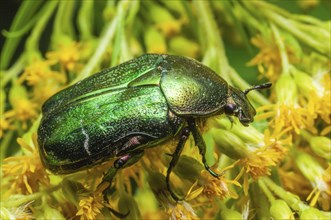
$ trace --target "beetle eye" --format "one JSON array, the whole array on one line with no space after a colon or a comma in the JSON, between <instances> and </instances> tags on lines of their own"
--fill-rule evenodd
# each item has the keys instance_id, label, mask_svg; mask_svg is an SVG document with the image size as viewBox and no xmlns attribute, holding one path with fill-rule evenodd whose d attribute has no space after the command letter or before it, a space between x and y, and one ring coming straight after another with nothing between
<instances>
[{"instance_id":1,"label":"beetle eye","mask_svg":"<svg viewBox=\"0 0 331 220\"><path fill-rule=\"evenodd\" d=\"M229 115L230 115L234 114L234 110L235 111L237 107L236 104L232 103L227 103L224 107L224 112Z\"/></svg>"}]
</instances>

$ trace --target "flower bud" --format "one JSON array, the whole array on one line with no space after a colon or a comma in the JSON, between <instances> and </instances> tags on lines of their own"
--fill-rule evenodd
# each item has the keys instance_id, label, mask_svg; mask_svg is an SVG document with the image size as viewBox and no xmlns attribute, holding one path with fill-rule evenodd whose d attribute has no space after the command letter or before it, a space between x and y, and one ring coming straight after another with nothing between
<instances>
[{"instance_id":1,"label":"flower bud","mask_svg":"<svg viewBox=\"0 0 331 220\"><path fill-rule=\"evenodd\" d=\"M180 157L178 162L174 169L174 171L178 177L185 179L190 179L188 180L194 181L198 179L202 170L204 169L203 165L200 162L193 158L185 155L184 155Z\"/></svg>"},{"instance_id":2,"label":"flower bud","mask_svg":"<svg viewBox=\"0 0 331 220\"><path fill-rule=\"evenodd\" d=\"M150 19L150 20L155 22L156 26L162 33L164 35L168 37L176 34L180 32L181 28L181 24L182 25L180 21L175 19L171 13L165 8L162 7L157 4L153 3L150 3L149 11Z\"/></svg>"},{"instance_id":3,"label":"flower bud","mask_svg":"<svg viewBox=\"0 0 331 220\"><path fill-rule=\"evenodd\" d=\"M221 214L220 212L221 218L222 219L234 219L232 220L239 219L243 219L243 218L242 214L235 210L227 209L222 209Z\"/></svg>"},{"instance_id":4,"label":"flower bud","mask_svg":"<svg viewBox=\"0 0 331 220\"><path fill-rule=\"evenodd\" d=\"M296 84L293 78L292 78L290 74L282 74L276 83L275 88L277 94L278 100L281 103L289 105L296 103L297 103L297 97L298 97Z\"/></svg>"},{"instance_id":5,"label":"flower bud","mask_svg":"<svg viewBox=\"0 0 331 220\"><path fill-rule=\"evenodd\" d=\"M292 211L286 202L283 200L278 199L271 202L270 213L272 218L275 219L294 219L293 213Z\"/></svg>"},{"instance_id":6,"label":"flower bud","mask_svg":"<svg viewBox=\"0 0 331 220\"><path fill-rule=\"evenodd\" d=\"M293 67L291 68L291 72L294 78L294 80L300 92L301 93L306 96L309 96L312 92L316 91L316 88L313 82L313 81L312 77L308 75L308 74L297 69Z\"/></svg>"},{"instance_id":7,"label":"flower bud","mask_svg":"<svg viewBox=\"0 0 331 220\"><path fill-rule=\"evenodd\" d=\"M300 220L314 220L327 219L331 219L331 213L329 212L325 212L318 210L319 209L309 207L309 208L306 209L300 212L299 211Z\"/></svg>"},{"instance_id":8,"label":"flower bud","mask_svg":"<svg viewBox=\"0 0 331 220\"><path fill-rule=\"evenodd\" d=\"M244 142L237 136L231 132L223 129L213 129L212 131L213 137L217 146L221 152L225 154L229 157L233 159L239 159L245 157L249 153L247 148Z\"/></svg>"},{"instance_id":9,"label":"flower bud","mask_svg":"<svg viewBox=\"0 0 331 220\"><path fill-rule=\"evenodd\" d=\"M236 117L232 118L234 120L233 124L227 117L222 117L215 120L211 120L209 124L210 124L211 127L215 127L222 128L226 130L229 130L243 140L243 142L248 143L254 144L256 145L262 142L263 142L263 135L252 126L246 127L244 130L242 125Z\"/></svg>"},{"instance_id":10,"label":"flower bud","mask_svg":"<svg viewBox=\"0 0 331 220\"><path fill-rule=\"evenodd\" d=\"M199 50L199 45L195 42L188 39L182 36L176 36L178 37L173 37L170 41L170 50L175 54L181 55L184 56L193 57L193 58L197 57Z\"/></svg>"},{"instance_id":11,"label":"flower bud","mask_svg":"<svg viewBox=\"0 0 331 220\"><path fill-rule=\"evenodd\" d=\"M328 186L326 182L323 179L324 168L311 156L309 154L302 152L298 152L295 158L295 162L297 166L302 173L310 182L314 187L319 187L317 188L321 191L326 191L328 190Z\"/></svg>"},{"instance_id":12,"label":"flower bud","mask_svg":"<svg viewBox=\"0 0 331 220\"><path fill-rule=\"evenodd\" d=\"M315 136L311 138L310 138L309 142L312 149L317 155L326 159L330 159L331 157L331 141L329 138L322 136Z\"/></svg>"}]
</instances>

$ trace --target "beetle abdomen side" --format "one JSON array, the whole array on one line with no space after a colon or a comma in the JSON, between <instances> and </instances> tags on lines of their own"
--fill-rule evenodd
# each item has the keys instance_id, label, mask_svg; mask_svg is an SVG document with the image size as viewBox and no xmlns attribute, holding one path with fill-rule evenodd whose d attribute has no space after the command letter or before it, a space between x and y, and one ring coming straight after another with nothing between
<instances>
[{"instance_id":1,"label":"beetle abdomen side","mask_svg":"<svg viewBox=\"0 0 331 220\"><path fill-rule=\"evenodd\" d=\"M49 115L42 119L38 132L38 140L40 148L41 157L46 167L55 173L70 173L87 167L91 164L95 164L97 160L113 156L120 150L121 146L116 145L120 140L128 137L133 134L140 134L150 137L151 143L155 140L161 140L173 135L178 130L180 125L172 122L168 115L168 106L164 97L158 86L144 86L117 90L77 102L69 106L66 106L55 114Z\"/></svg>"},{"instance_id":2,"label":"beetle abdomen side","mask_svg":"<svg viewBox=\"0 0 331 220\"><path fill-rule=\"evenodd\" d=\"M164 59L160 65L162 68L162 74L160 86L162 91L163 92L172 111L178 115L189 116L207 116L215 113L221 109L226 102L228 94L228 83L209 68L198 62L192 59L176 56L169 55Z\"/></svg>"}]
</instances>

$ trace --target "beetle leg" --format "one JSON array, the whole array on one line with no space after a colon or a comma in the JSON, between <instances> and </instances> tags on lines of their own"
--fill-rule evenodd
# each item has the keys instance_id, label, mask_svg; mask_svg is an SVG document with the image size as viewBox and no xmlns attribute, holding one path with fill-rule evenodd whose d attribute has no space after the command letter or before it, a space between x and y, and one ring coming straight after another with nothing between
<instances>
[{"instance_id":1,"label":"beetle leg","mask_svg":"<svg viewBox=\"0 0 331 220\"><path fill-rule=\"evenodd\" d=\"M234 121L234 120L231 116L227 115L228 120L231 122L231 129L233 127Z\"/></svg>"},{"instance_id":2,"label":"beetle leg","mask_svg":"<svg viewBox=\"0 0 331 220\"><path fill-rule=\"evenodd\" d=\"M199 131L197 127L194 119L189 119L188 122L189 128L193 135L195 143L198 146L199 150L200 153L202 157L202 161L205 167L205 168L212 176L217 177L221 176L223 174L218 174L216 173L212 170L210 168L206 161L205 155L206 151L206 145L204 140Z\"/></svg>"},{"instance_id":3,"label":"beetle leg","mask_svg":"<svg viewBox=\"0 0 331 220\"><path fill-rule=\"evenodd\" d=\"M169 164L168 170L167 171L166 182L168 190L172 198L176 201L183 200L179 198L172 190L170 186L170 175L172 170L176 165L178 161L179 157L183 150L185 143L188 138L190 134L190 129L187 127L185 127L181 132L180 138L175 151L172 155L171 153L172 158Z\"/></svg>"},{"instance_id":4,"label":"beetle leg","mask_svg":"<svg viewBox=\"0 0 331 220\"><path fill-rule=\"evenodd\" d=\"M174 153L170 156L172 156L172 159L169 164L168 171L167 169L166 182L167 188L170 194L175 201L178 201L183 199L179 199L179 198L172 190L170 186L170 181L169 181L172 170L175 166L177 163L184 146L186 141L188 138L190 133L190 129L187 127L186 127L182 129L180 139Z\"/></svg>"},{"instance_id":5,"label":"beetle leg","mask_svg":"<svg viewBox=\"0 0 331 220\"><path fill-rule=\"evenodd\" d=\"M108 182L111 184L118 170L122 168L128 167L132 165L138 161L143 155L144 152L142 151L137 151L122 156L115 161L113 167L110 168L106 173L103 178L102 183L104 182ZM111 192L111 187L109 187L103 191L104 200L108 203L109 201L107 195L107 194Z\"/></svg>"}]
</instances>

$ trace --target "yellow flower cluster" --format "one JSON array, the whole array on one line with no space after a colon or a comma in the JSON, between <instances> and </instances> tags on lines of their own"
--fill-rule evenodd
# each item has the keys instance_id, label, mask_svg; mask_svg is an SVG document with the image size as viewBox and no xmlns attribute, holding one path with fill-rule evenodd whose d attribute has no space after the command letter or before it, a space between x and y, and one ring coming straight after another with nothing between
<instances>
[{"instance_id":1,"label":"yellow flower cluster","mask_svg":"<svg viewBox=\"0 0 331 220\"><path fill-rule=\"evenodd\" d=\"M94 219L98 218L98 215L101 214L101 208L103 208L105 206L101 203L103 203L103 198L101 194L100 194L96 197L94 197L90 196L86 198L81 199L79 203L79 210L76 214L78 217L79 215L81 220L90 219Z\"/></svg>"},{"instance_id":2,"label":"yellow flower cluster","mask_svg":"<svg viewBox=\"0 0 331 220\"><path fill-rule=\"evenodd\" d=\"M1 53L0 65L1 71L0 93L1 189L0 215L2 219L45 219L54 218L107 219L111 218L142 219L270 219L331 219L331 177L330 173L331 147L331 60L331 36L330 23L308 15L294 14L268 1L52 1L36 3L39 1L24 1L21 7L31 11L19 10L9 32L4 32L7 38ZM180 158L170 177L170 188L181 200L175 201L168 190L166 182L167 169L179 140L175 137L152 148L147 148L144 155L138 163L118 171L112 183L102 183L103 175L113 164L113 159L88 169L61 176L50 173L44 168L38 152L37 133L43 103L56 92L106 67L113 66L144 53L167 53L196 58L219 74L232 86L244 90L249 88L248 80L251 84L260 84L262 80L274 83L271 89L262 93L253 90L246 96L257 110L255 121L248 127L243 127L236 117L214 116L196 121L206 143L206 159L211 169L220 175L216 178L209 173L201 162L201 156L192 136L188 138ZM323 7L320 1L300 1L298 5L308 14L311 7ZM254 69L260 76L256 77L237 73L237 69L244 72ZM20 44L25 33L24 52L14 46ZM255 56L242 53L247 50L254 51ZM241 49L240 56L235 52L238 45ZM32 24L26 25L26 19L30 19Z\"/></svg>"},{"instance_id":3,"label":"yellow flower cluster","mask_svg":"<svg viewBox=\"0 0 331 220\"><path fill-rule=\"evenodd\" d=\"M20 155L13 157L9 157L4 159L4 163L2 167L3 177L13 179L9 181L7 186L9 190L7 192L9 195L12 194L31 194L40 190L40 184L46 187L50 185L49 178L40 160L39 154L36 148L36 136L35 134L33 139L34 143L34 147L30 146L22 139L20 137L17 141L21 147L25 155Z\"/></svg>"}]
</instances>

